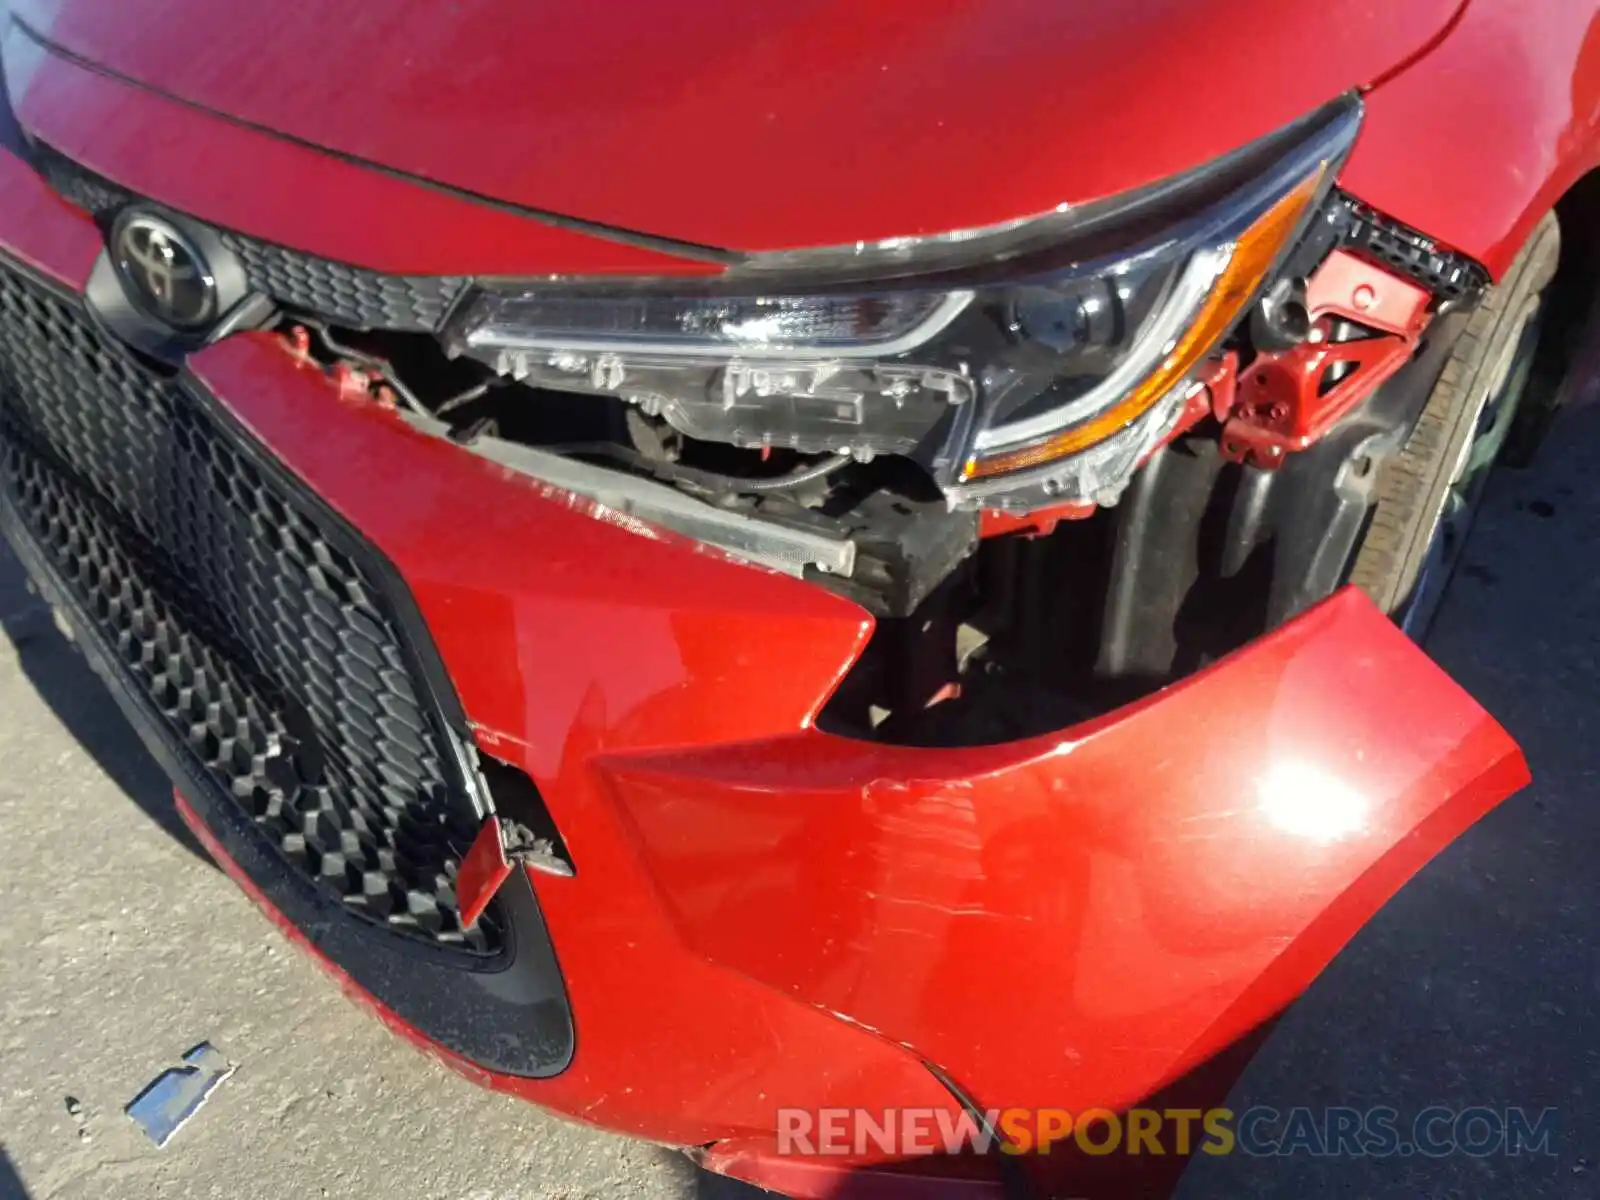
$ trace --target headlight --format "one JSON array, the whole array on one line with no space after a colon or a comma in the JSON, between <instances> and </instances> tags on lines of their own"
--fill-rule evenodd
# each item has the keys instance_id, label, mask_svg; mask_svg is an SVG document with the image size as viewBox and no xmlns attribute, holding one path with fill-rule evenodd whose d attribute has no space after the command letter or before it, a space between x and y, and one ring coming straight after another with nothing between
<instances>
[{"instance_id":1,"label":"headlight","mask_svg":"<svg viewBox=\"0 0 1600 1200\"><path fill-rule=\"evenodd\" d=\"M1329 186L1359 127L1360 101L1348 97L1203 169L1126 197L981 230L843 248L753 255L706 284L646 280L486 284L459 310L446 335L448 347L535 386L621 397L693 437L743 446L910 456L924 465L956 506L1022 508L1070 500L1113 501L1135 466L1177 422L1195 369L1247 310Z\"/></svg>"}]
</instances>

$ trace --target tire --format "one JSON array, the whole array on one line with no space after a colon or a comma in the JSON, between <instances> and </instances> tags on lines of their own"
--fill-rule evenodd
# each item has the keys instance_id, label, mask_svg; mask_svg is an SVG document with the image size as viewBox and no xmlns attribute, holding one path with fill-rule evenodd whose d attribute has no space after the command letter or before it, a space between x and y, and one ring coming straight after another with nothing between
<instances>
[{"instance_id":1,"label":"tire","mask_svg":"<svg viewBox=\"0 0 1600 1200\"><path fill-rule=\"evenodd\" d=\"M1449 561L1438 562L1438 538L1447 500L1467 504L1467 522L1481 492L1481 477L1462 499L1451 494L1462 482L1461 472L1484 451L1491 456L1479 473L1485 477L1526 382L1545 291L1555 272L1560 250L1559 228L1553 212L1540 222L1501 283L1486 292L1457 343L1404 446L1380 467L1375 509L1355 556L1349 578L1417 638L1423 637L1459 553L1459 540ZM1497 407L1488 445L1479 425L1492 400Z\"/></svg>"}]
</instances>

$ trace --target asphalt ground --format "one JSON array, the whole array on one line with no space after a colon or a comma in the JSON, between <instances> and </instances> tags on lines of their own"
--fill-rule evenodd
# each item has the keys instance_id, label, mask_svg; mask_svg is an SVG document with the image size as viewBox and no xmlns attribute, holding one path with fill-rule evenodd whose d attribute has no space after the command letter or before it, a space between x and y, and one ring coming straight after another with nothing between
<instances>
[{"instance_id":1,"label":"asphalt ground","mask_svg":"<svg viewBox=\"0 0 1600 1200\"><path fill-rule=\"evenodd\" d=\"M580 1127L469 1085L383 1030L282 939L206 859L174 818L168 786L100 686L23 585L16 561L0 549L0 1101L0 1200L184 1197L381 1197L385 1200L571 1200L652 1197L734 1200L757 1193L697 1173L675 1153ZM1498 475L1428 649L1522 741L1537 782L1499 808L1421 873L1346 950L1278 1026L1229 1099L1232 1108L1394 1108L1402 1125L1427 1108L1556 1111L1548 1153L1383 1157L1297 1153L1198 1158L1180 1190L1187 1199L1252 1197L1517 1197L1600 1197L1600 938L1600 870L1600 408L1567 415L1533 470ZM157 1150L121 1110L139 1089L202 1039L219 1046L238 1070L164 1150Z\"/></svg>"}]
</instances>

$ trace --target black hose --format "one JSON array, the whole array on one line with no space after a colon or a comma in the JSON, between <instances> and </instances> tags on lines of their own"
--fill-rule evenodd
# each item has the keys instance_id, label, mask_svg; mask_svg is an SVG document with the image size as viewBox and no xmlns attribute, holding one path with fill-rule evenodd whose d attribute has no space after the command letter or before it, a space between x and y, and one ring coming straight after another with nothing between
<instances>
[{"instance_id":1,"label":"black hose","mask_svg":"<svg viewBox=\"0 0 1600 1200\"><path fill-rule=\"evenodd\" d=\"M601 455L614 458L667 479L715 492L769 493L786 490L825 478L851 462L849 454L838 454L783 475L764 478L740 477L654 459L622 445L608 442L586 442L549 445L541 449L576 455Z\"/></svg>"}]
</instances>

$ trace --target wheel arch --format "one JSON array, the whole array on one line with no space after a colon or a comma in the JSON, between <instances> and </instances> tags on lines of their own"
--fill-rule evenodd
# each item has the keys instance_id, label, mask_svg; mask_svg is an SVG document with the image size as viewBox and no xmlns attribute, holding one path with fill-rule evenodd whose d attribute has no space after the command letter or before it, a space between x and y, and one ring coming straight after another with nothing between
<instances>
[{"instance_id":1,"label":"wheel arch","mask_svg":"<svg viewBox=\"0 0 1600 1200\"><path fill-rule=\"evenodd\" d=\"M1591 332L1600 327L1600 213L1600 166L1595 166L1576 179L1546 211L1553 211L1561 229L1561 251L1556 273L1546 292L1546 315L1534 363L1534 378L1502 455L1501 463L1514 468L1529 467L1570 391L1570 383L1580 371L1585 349L1593 339Z\"/></svg>"}]
</instances>

